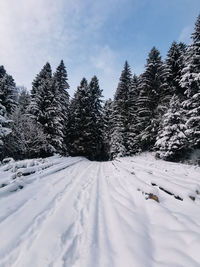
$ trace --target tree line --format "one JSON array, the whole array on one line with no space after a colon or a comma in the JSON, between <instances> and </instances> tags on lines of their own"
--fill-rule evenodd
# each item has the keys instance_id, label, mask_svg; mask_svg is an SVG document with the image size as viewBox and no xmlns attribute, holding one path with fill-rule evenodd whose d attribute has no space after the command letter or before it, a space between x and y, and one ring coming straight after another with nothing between
<instances>
[{"instance_id":1,"label":"tree line","mask_svg":"<svg viewBox=\"0 0 200 267\"><path fill-rule=\"evenodd\" d=\"M162 159L176 161L186 156L195 149L200 149L200 14L197 19L192 37L192 43L188 45L173 41L164 62L157 48L153 47L148 56L144 71L140 76L132 75L131 68L126 60L113 100L102 101L102 92L100 88L98 79L95 75L90 82L83 78L74 95L71 99L68 92L69 86L66 68L62 60L53 74L50 64L46 63L33 82L31 92L29 92L24 88L17 88L11 75L7 74L3 66L0 66L0 158L11 156L17 159L48 156L58 153L62 155L79 156L85 156L92 160L107 160L123 156L130 156L143 151L156 151L156 156Z\"/></svg>"}]
</instances>

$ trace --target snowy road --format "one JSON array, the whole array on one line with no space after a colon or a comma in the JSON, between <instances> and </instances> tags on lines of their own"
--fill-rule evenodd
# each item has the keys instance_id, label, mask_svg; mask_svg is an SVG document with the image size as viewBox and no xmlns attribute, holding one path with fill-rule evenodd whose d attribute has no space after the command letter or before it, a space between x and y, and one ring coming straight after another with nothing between
<instances>
[{"instance_id":1,"label":"snowy road","mask_svg":"<svg viewBox=\"0 0 200 267\"><path fill-rule=\"evenodd\" d=\"M200 168L179 164L169 163L154 159L150 154L140 156L120 159L110 162L91 162L83 158L50 158L44 168L39 168L32 174L9 180L8 176L12 177L17 168L4 166L0 168L0 181L7 181L7 185L0 189L0 267L12 266L21 267L141 267L165 266L176 267L200 266ZM15 191L11 189L20 183L23 184L23 189ZM149 199L149 193L158 197L159 202Z\"/></svg>"}]
</instances>

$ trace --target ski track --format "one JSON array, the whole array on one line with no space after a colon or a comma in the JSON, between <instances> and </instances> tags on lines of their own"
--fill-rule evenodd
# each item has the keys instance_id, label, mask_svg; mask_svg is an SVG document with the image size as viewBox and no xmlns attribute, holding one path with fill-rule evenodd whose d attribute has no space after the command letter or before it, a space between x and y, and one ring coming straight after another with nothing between
<instances>
[{"instance_id":1,"label":"ski track","mask_svg":"<svg viewBox=\"0 0 200 267\"><path fill-rule=\"evenodd\" d=\"M41 172L40 178L27 185L24 189L2 198L2 202L7 208L0 213L0 234L1 238L0 249L0 267L118 267L157 267L168 266L177 267L200 266L200 238L199 201L194 202L189 199L180 201L152 186L151 182L164 180L167 185L175 185L184 190L187 186L181 186L181 176L186 177L190 175L190 168L186 166L176 168L176 164L168 163L167 168L159 167L159 162L136 157L106 162L92 162L82 159L70 163L62 163ZM160 204L151 200L146 200L146 195L137 189L156 192L161 200ZM192 168L193 172L191 191L199 182L198 175L199 169ZM173 174L175 182L169 181ZM189 183L189 178L185 181Z\"/></svg>"},{"instance_id":2,"label":"ski track","mask_svg":"<svg viewBox=\"0 0 200 267\"><path fill-rule=\"evenodd\" d=\"M60 172L61 178L59 176L56 184L62 183L62 188L58 187L58 192L55 187L55 181L51 184L48 180L47 189L47 195L45 196L49 196L42 210L38 209L41 205L41 199L37 195L41 195L41 191L33 198L12 214L5 220L0 224L2 228L7 224L12 226L13 223L20 226L20 221L23 217L23 214L27 214L27 210L31 210L34 205L38 210L35 215L29 223L25 229L21 229L22 236L20 232L17 239L17 236L13 242L13 240L9 241L12 242L12 250L9 252L5 250L3 253L5 257L1 254L2 259L0 262L0 266L12 266L20 256L20 252L24 253L24 249L25 245L22 243L30 243L36 238L39 233L39 228L48 218L48 217L52 215L56 209L58 204L64 197L66 192L70 190L70 187L74 187L74 181L78 179L77 172L75 167L70 175L70 181L66 177L67 173L63 170ZM84 169L86 166L86 171L89 166L84 165ZM42 192L42 195L45 195L45 192ZM33 215L33 210L31 212ZM72 174L75 172L75 175ZM66 184L65 179L67 182Z\"/></svg>"},{"instance_id":3,"label":"ski track","mask_svg":"<svg viewBox=\"0 0 200 267\"><path fill-rule=\"evenodd\" d=\"M32 198L27 199L25 201L23 200L16 204L18 205L13 208L14 207L9 207L10 212L0 216L0 224L5 220L7 220L11 214L12 217L16 212L17 212L22 209L29 204L32 200ZM70 164L65 164L63 168L63 164L62 163L60 168L60 165L58 169L55 173L54 171L54 175L57 172L65 171L65 169L70 168L76 164L80 163L80 161L78 161L68 165ZM41 181L40 180L41 185L40 185L42 188L43 184L47 186L51 186L51 187L57 184L61 180L64 178L58 179L54 182L51 185L50 180L53 179L54 181L54 176L51 174L50 178L48 175L48 182L47 184L41 183ZM34 190L33 190L29 192L31 193L30 194L34 195L34 198L36 198L38 194L39 196L41 192L35 194ZM41 176L39 178L46 177L46 171L43 171ZM49 168L47 172L48 173L51 168ZM39 181L37 180L34 182L36 183ZM35 177L35 174L34 175Z\"/></svg>"}]
</instances>

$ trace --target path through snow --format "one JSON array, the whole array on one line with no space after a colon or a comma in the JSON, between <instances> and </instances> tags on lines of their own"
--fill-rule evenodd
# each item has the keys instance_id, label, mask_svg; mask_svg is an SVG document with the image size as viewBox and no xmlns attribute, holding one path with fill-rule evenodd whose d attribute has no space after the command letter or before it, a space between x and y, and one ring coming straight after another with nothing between
<instances>
[{"instance_id":1,"label":"path through snow","mask_svg":"<svg viewBox=\"0 0 200 267\"><path fill-rule=\"evenodd\" d=\"M0 168L0 185L2 180L7 186L0 188L0 267L7 267L13 266L18 267L114 267L151 267L156 266L177 267L200 266L200 168L181 164L169 163L154 159L149 153L140 156L125 158L111 162L91 162L83 158L62 158L54 157L47 159L48 163L41 162L42 167L45 163L49 168L37 167L35 172L29 175L13 179L13 172L17 168L5 166ZM150 193L158 197L159 203L151 199L147 199ZM23 189L13 190L19 183L23 184Z\"/></svg>"}]
</instances>

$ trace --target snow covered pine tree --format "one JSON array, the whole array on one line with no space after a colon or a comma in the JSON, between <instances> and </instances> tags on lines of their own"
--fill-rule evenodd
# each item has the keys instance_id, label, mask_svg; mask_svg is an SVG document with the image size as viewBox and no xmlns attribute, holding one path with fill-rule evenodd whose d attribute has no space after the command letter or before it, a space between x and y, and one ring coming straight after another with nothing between
<instances>
[{"instance_id":1,"label":"snow covered pine tree","mask_svg":"<svg viewBox=\"0 0 200 267\"><path fill-rule=\"evenodd\" d=\"M6 71L3 66L0 66L0 158L4 157L5 155L5 149L4 144L5 146L5 138L10 132L11 134L11 121L8 119L15 110L17 105L16 99L17 97L17 92L14 80L11 76L6 73Z\"/></svg>"},{"instance_id":2,"label":"snow covered pine tree","mask_svg":"<svg viewBox=\"0 0 200 267\"><path fill-rule=\"evenodd\" d=\"M99 87L98 80L95 75L88 86L87 79L83 78L71 102L70 108L69 131L69 140L70 154L74 156L82 155L87 157L93 160L101 158L102 149L103 145L103 139L102 108L101 103L102 91Z\"/></svg>"},{"instance_id":3,"label":"snow covered pine tree","mask_svg":"<svg viewBox=\"0 0 200 267\"><path fill-rule=\"evenodd\" d=\"M31 101L30 105L29 110L31 117L35 122L36 126L37 124L39 128L42 128L48 142L45 153L49 155L53 154L54 152L61 153L62 149L64 135L63 137L63 114L60 113L62 108L60 103L60 99L61 95L59 90L61 90L59 86L56 86L60 83L56 77L53 83L52 76L51 65L47 62L41 71L33 82L33 85L31 93ZM58 77L59 69L54 76Z\"/></svg>"},{"instance_id":4,"label":"snow covered pine tree","mask_svg":"<svg viewBox=\"0 0 200 267\"><path fill-rule=\"evenodd\" d=\"M122 71L119 83L114 97L112 112L111 119L113 127L112 126L110 141L110 152L111 158L113 158L127 155L127 149L129 142L128 137L129 139L128 128L128 107L129 93L131 86L131 70L129 65L127 61L126 60L124 67L123 71Z\"/></svg>"},{"instance_id":5,"label":"snow covered pine tree","mask_svg":"<svg viewBox=\"0 0 200 267\"><path fill-rule=\"evenodd\" d=\"M183 152L185 152L187 147L187 138L185 134L186 130L186 126L185 123L186 119L184 115L184 111L181 106L181 103L179 97L180 96L174 95L171 100L170 103L170 107L166 114L165 113L164 118L159 130L156 143L155 144L156 156L165 160L178 161L184 155Z\"/></svg>"},{"instance_id":6,"label":"snow covered pine tree","mask_svg":"<svg viewBox=\"0 0 200 267\"><path fill-rule=\"evenodd\" d=\"M186 123L187 129L186 133L189 141L190 148L200 148L200 15L199 15L195 24L195 29L192 35L193 42L188 48L186 53L185 62L185 66L182 71L182 77L180 83L182 87L185 91L186 97L187 97L183 104L183 106L186 111L187 115L187 119Z\"/></svg>"},{"instance_id":7,"label":"snow covered pine tree","mask_svg":"<svg viewBox=\"0 0 200 267\"><path fill-rule=\"evenodd\" d=\"M163 63L161 59L160 53L154 46L149 54L149 55L144 73L140 76L139 81L138 90L139 88L138 107L138 116L139 116L137 128L140 133L139 138L139 147L143 150L147 150L152 149L155 143L159 125L161 118L163 114L166 110L166 105L168 104L171 94L168 87L167 81L168 73L167 69Z\"/></svg>"}]
</instances>

